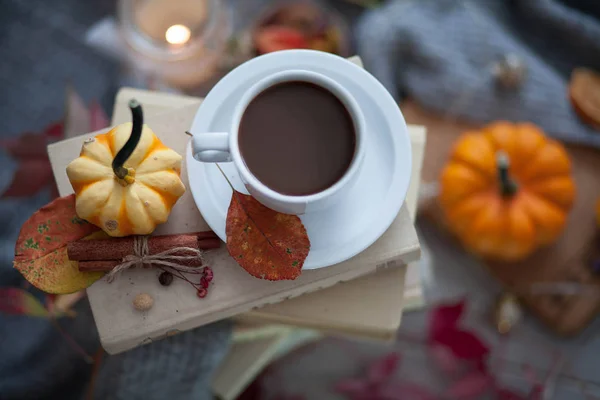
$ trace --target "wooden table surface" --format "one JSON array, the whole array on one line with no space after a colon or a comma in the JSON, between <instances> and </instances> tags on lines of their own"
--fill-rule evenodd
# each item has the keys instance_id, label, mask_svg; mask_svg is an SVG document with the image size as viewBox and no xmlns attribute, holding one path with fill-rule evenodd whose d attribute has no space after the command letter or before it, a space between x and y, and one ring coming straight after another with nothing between
<instances>
[{"instance_id":1,"label":"wooden table surface","mask_svg":"<svg viewBox=\"0 0 600 400\"><path fill-rule=\"evenodd\" d=\"M540 250L525 260L515 263L486 262L485 264L494 276L500 280L506 288L518 290L525 305L552 330L561 335L572 335L581 332L600 310L600 290L590 291L572 295L531 294L531 284L561 282L586 284L600 289L600 279L590 269L590 247L598 242L595 233L594 205L600 194L600 151L583 146L567 145L567 149L572 161L573 175L577 188L577 197L563 234L554 245ZM441 170L447 161L453 143L463 131L477 129L480 125L450 119L422 108L413 102L407 101L400 105L407 122L427 126L428 133L422 177L424 183L437 181ZM439 212L434 203L420 209L443 227Z\"/></svg>"}]
</instances>

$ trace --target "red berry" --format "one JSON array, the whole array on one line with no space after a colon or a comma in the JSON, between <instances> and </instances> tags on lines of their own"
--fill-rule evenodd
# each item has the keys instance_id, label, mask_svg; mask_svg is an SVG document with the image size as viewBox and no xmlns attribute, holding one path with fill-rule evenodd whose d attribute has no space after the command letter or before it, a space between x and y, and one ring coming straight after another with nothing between
<instances>
[{"instance_id":1,"label":"red berry","mask_svg":"<svg viewBox=\"0 0 600 400\"><path fill-rule=\"evenodd\" d=\"M199 288L197 292L197 296L200 298L202 298L206 297L207 293L207 290L204 288Z\"/></svg>"},{"instance_id":2,"label":"red berry","mask_svg":"<svg viewBox=\"0 0 600 400\"><path fill-rule=\"evenodd\" d=\"M204 278L209 282L211 282L212 281L214 276L212 272L213 271L209 271L209 272L204 274Z\"/></svg>"},{"instance_id":3,"label":"red berry","mask_svg":"<svg viewBox=\"0 0 600 400\"><path fill-rule=\"evenodd\" d=\"M202 277L200 280L200 282L201 286L205 289L207 289L209 285L209 281L206 277Z\"/></svg>"}]
</instances>

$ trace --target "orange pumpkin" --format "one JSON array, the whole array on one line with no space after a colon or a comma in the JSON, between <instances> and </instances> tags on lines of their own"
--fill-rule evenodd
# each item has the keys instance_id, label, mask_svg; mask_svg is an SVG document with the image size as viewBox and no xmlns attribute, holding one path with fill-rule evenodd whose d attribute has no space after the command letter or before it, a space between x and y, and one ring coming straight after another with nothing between
<instances>
[{"instance_id":1,"label":"orange pumpkin","mask_svg":"<svg viewBox=\"0 0 600 400\"><path fill-rule=\"evenodd\" d=\"M513 123L501 121L490 124L479 131L466 132L459 138L452 151L450 160L443 170L440 179L440 204L449 227L470 251L485 258L507 261L523 259L541 246L553 243L561 233L575 197L575 185L571 175L571 164L565 148L559 143L546 137L538 127L529 123Z\"/></svg>"}]
</instances>

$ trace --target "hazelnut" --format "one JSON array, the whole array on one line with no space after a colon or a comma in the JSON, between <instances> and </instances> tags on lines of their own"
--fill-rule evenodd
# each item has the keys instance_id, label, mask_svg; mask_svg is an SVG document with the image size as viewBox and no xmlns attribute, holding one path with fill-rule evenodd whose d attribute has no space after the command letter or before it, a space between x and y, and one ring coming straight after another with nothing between
<instances>
[{"instance_id":1,"label":"hazelnut","mask_svg":"<svg viewBox=\"0 0 600 400\"><path fill-rule=\"evenodd\" d=\"M136 310L141 311L146 311L152 308L154 302L153 297L146 293L141 293L137 295L136 295L133 301L133 305Z\"/></svg>"}]
</instances>

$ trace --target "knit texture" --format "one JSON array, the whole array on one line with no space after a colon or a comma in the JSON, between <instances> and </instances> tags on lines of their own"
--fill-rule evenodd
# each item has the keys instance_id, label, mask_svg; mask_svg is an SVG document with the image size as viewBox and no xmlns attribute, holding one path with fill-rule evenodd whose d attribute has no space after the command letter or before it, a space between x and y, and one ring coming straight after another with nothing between
<instances>
[{"instance_id":1,"label":"knit texture","mask_svg":"<svg viewBox=\"0 0 600 400\"><path fill-rule=\"evenodd\" d=\"M358 49L366 68L397 98L404 92L425 106L440 112L480 122L503 119L517 121L531 121L556 138L568 142L585 144L600 147L600 134L581 122L574 112L567 95L569 78L573 68L583 66L600 71L600 21L593 16L598 7L597 3L576 1L572 8L569 0L516 0L512 1L480 0L394 0L368 13L357 26L356 34ZM515 54L523 60L527 68L526 78L518 90L506 90L498 87L491 73L492 65L505 54ZM590 15L583 12L586 6L592 8Z\"/></svg>"},{"instance_id":2,"label":"knit texture","mask_svg":"<svg viewBox=\"0 0 600 400\"><path fill-rule=\"evenodd\" d=\"M212 399L211 382L214 370L224 357L228 348L231 328L230 321L222 321L215 324L202 327L143 346L118 355L109 357L104 364L99 376L94 399L128 400L167 399L183 399L206 400Z\"/></svg>"}]
</instances>

